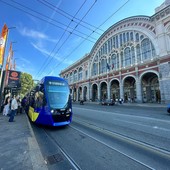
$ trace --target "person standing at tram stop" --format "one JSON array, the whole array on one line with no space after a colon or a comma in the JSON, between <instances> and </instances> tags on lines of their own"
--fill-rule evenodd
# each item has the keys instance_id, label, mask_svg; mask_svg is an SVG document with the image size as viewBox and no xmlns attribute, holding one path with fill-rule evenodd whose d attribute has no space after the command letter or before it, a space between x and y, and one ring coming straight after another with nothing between
<instances>
[{"instance_id":1,"label":"person standing at tram stop","mask_svg":"<svg viewBox=\"0 0 170 170\"><path fill-rule=\"evenodd\" d=\"M14 117L16 114L18 108L18 104L17 99L18 101L18 95L17 98L14 94L14 96L11 103L11 111L10 115L9 122L14 122Z\"/></svg>"}]
</instances>

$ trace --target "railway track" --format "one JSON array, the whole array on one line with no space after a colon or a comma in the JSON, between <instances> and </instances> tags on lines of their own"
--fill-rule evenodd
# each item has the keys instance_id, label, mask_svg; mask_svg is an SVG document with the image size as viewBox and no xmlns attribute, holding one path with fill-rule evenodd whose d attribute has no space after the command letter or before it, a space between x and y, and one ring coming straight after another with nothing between
<instances>
[{"instance_id":1,"label":"railway track","mask_svg":"<svg viewBox=\"0 0 170 170\"><path fill-rule=\"evenodd\" d=\"M75 142L71 143L69 148L66 144L63 144L66 136L61 134L64 132L68 135L75 135L75 139L81 136L88 141L92 141L95 142L95 146L100 146L107 148L104 152L108 149L110 153L121 155L123 159L127 160L126 164L128 164L131 168L129 169L135 169L132 167L137 167L140 169L152 169L150 170L159 169L168 169L170 166L170 152L166 150L147 144L143 142L132 139L128 137L111 131L97 126L87 122L83 122L75 118L74 122L66 128L60 133L60 131L57 131L57 134L46 129L44 129L44 132L51 142L53 142L60 151L64 160L68 162L71 165L72 169L81 170L88 169L92 169L91 167L87 168L84 164L84 163L80 161L79 157L75 156L77 154L73 154L73 152L79 153L83 153L83 148L86 147L82 144L76 152L76 145L80 144L80 141L77 140L77 144ZM110 162L106 168L102 167L96 167L99 169L111 169L110 165L114 167L115 164ZM90 155L91 150L87 146L84 155ZM121 163L121 159L120 162L117 162L119 168L119 164L123 164L124 162ZM88 157L83 160L88 162ZM97 152L93 155L101 155ZM82 152L81 150L82 147ZM110 158L105 158L108 159Z\"/></svg>"}]
</instances>

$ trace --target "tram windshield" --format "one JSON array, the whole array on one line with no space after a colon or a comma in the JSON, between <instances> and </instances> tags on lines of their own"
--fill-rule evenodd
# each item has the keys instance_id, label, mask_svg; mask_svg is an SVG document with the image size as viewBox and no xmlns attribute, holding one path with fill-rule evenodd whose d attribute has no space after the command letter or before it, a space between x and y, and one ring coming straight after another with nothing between
<instances>
[{"instance_id":1,"label":"tram windshield","mask_svg":"<svg viewBox=\"0 0 170 170\"><path fill-rule=\"evenodd\" d=\"M54 109L59 109L67 107L67 105L69 97L69 85L68 87L67 83L60 81L48 81L47 84L46 89L47 93L47 97L49 102L50 107Z\"/></svg>"}]
</instances>

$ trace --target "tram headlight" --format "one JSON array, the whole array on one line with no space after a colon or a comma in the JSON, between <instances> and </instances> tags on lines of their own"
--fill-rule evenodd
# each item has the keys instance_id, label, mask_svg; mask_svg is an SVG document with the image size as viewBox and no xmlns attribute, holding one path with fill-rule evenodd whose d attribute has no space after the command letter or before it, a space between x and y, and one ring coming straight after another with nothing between
<instances>
[{"instance_id":1,"label":"tram headlight","mask_svg":"<svg viewBox=\"0 0 170 170\"><path fill-rule=\"evenodd\" d=\"M52 115L54 112L54 110L51 110Z\"/></svg>"},{"instance_id":2,"label":"tram headlight","mask_svg":"<svg viewBox=\"0 0 170 170\"><path fill-rule=\"evenodd\" d=\"M70 113L72 111L71 108L69 108L66 113Z\"/></svg>"}]
</instances>

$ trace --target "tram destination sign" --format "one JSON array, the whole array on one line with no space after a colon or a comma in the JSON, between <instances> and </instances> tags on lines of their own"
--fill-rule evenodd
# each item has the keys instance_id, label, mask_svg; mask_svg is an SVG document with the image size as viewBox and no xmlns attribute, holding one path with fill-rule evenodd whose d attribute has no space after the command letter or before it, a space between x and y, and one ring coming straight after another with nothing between
<instances>
[{"instance_id":1,"label":"tram destination sign","mask_svg":"<svg viewBox=\"0 0 170 170\"><path fill-rule=\"evenodd\" d=\"M65 86L65 83L64 82L54 81L48 81L48 85L57 86Z\"/></svg>"}]
</instances>

